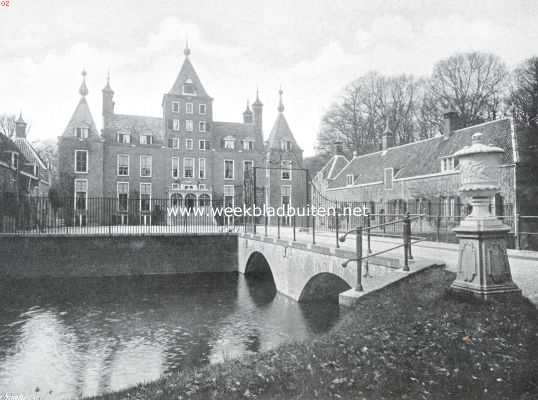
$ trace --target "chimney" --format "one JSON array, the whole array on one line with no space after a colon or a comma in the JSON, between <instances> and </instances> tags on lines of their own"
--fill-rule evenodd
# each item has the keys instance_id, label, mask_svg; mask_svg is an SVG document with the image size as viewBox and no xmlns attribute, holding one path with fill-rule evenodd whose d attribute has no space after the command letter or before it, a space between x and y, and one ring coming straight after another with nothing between
<instances>
[{"instance_id":1,"label":"chimney","mask_svg":"<svg viewBox=\"0 0 538 400\"><path fill-rule=\"evenodd\" d=\"M449 138L455 129L457 129L458 118L458 114L454 111L450 109L444 113L443 116L444 120L443 121L443 132L442 132L445 138Z\"/></svg>"},{"instance_id":2,"label":"chimney","mask_svg":"<svg viewBox=\"0 0 538 400\"><path fill-rule=\"evenodd\" d=\"M22 117L22 112L16 122L15 132L17 138L26 138L26 129L27 125L25 121L24 121Z\"/></svg>"},{"instance_id":3,"label":"chimney","mask_svg":"<svg viewBox=\"0 0 538 400\"><path fill-rule=\"evenodd\" d=\"M343 142L339 140L336 140L334 143L334 151L335 155L344 155L343 146Z\"/></svg>"},{"instance_id":4,"label":"chimney","mask_svg":"<svg viewBox=\"0 0 538 400\"><path fill-rule=\"evenodd\" d=\"M382 140L382 150L384 151L394 146L394 136L392 131L390 130L388 118L387 120L386 127L384 133L383 131Z\"/></svg>"}]
</instances>

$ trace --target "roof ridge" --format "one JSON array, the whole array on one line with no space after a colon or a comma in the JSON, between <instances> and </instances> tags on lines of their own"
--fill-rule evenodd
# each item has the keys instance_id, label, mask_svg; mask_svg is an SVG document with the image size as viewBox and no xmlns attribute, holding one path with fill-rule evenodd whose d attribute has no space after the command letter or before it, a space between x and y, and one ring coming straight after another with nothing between
<instances>
[{"instance_id":1,"label":"roof ridge","mask_svg":"<svg viewBox=\"0 0 538 400\"><path fill-rule=\"evenodd\" d=\"M460 128L456 130L453 131L455 132L459 132L463 131L467 129L480 127L485 126L489 124L496 123L502 121L510 121L511 118L509 117L504 117L502 118L483 122L479 124L472 125L462 128Z\"/></svg>"}]
</instances>

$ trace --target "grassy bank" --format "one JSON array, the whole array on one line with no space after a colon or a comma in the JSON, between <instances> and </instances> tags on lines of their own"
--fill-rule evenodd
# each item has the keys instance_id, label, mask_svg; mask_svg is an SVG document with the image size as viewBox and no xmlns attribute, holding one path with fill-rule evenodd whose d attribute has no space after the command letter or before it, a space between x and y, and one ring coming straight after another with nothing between
<instances>
[{"instance_id":1,"label":"grassy bank","mask_svg":"<svg viewBox=\"0 0 538 400\"><path fill-rule=\"evenodd\" d=\"M292 343L269 352L196 370L185 371L129 390L103 396L98 399L306 399L538 399L538 310L524 298L512 298L484 303L455 297L448 294L447 289L454 278L454 274L438 270L424 274L372 295L343 317L341 321L331 332L310 343Z\"/></svg>"}]
</instances>

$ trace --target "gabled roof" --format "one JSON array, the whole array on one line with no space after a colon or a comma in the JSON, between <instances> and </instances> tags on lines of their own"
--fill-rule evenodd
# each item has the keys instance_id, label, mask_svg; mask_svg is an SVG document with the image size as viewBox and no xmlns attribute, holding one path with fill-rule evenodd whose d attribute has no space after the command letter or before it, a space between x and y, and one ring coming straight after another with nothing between
<instances>
[{"instance_id":1,"label":"gabled roof","mask_svg":"<svg viewBox=\"0 0 538 400\"><path fill-rule=\"evenodd\" d=\"M268 138L268 142L269 148L276 149L280 149L281 145L280 144L282 140L288 140L292 142L294 148L300 149L282 112L279 113Z\"/></svg>"},{"instance_id":2,"label":"gabled roof","mask_svg":"<svg viewBox=\"0 0 538 400\"><path fill-rule=\"evenodd\" d=\"M14 139L14 142L24 156L30 164L36 163L39 167L39 178L45 181L49 181L49 173L47 165L38 153L27 139L18 137Z\"/></svg>"},{"instance_id":3,"label":"gabled roof","mask_svg":"<svg viewBox=\"0 0 538 400\"><path fill-rule=\"evenodd\" d=\"M98 136L98 131L97 129L87 102L85 97L83 96L80 100L63 134L65 136L72 136L74 128L81 127L85 127L90 128L89 137L94 136L92 137Z\"/></svg>"},{"instance_id":4,"label":"gabled roof","mask_svg":"<svg viewBox=\"0 0 538 400\"><path fill-rule=\"evenodd\" d=\"M170 94L183 95L183 85L187 79L191 79L192 83L196 89L196 96L201 97L209 97L198 76L187 54L180 71L169 93Z\"/></svg>"},{"instance_id":5,"label":"gabled roof","mask_svg":"<svg viewBox=\"0 0 538 400\"><path fill-rule=\"evenodd\" d=\"M390 148L385 151L380 151L363 155L353 158L349 164L340 171L330 186L335 187L345 186L345 175L353 174L355 178L355 184L373 183L383 181L384 168L393 168L395 178L406 178L437 173L441 172L441 159L452 155L463 147L471 144L472 134L482 132L484 136L484 142L500 147L504 150L503 161L506 165L514 161L514 155L511 119L501 119L461 129L455 131L447 138L440 136Z\"/></svg>"}]
</instances>

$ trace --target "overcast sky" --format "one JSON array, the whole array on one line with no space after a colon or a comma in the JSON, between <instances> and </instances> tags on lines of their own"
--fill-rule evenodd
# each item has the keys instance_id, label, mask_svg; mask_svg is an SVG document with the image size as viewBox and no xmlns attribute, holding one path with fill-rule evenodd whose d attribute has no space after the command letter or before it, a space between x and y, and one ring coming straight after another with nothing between
<instances>
[{"instance_id":1,"label":"overcast sky","mask_svg":"<svg viewBox=\"0 0 538 400\"><path fill-rule=\"evenodd\" d=\"M18 113L22 109L24 118L32 125L30 139L55 138L62 133L79 99L80 72L84 67L88 73L89 103L97 125L101 128L101 92L109 68L116 101L116 111L120 113L160 116L162 95L170 89L183 61L183 49L187 35L192 52L191 59L207 91L214 99L214 119L222 121L240 121L247 98L253 99L257 86L264 106L264 132L267 137L277 113L278 89L281 83L284 91L285 114L298 141L308 155L312 154L321 116L345 84L371 69L390 74L408 73L427 75L436 61L457 51L482 50L497 53L511 66L532 55L538 55L538 0L484 1L428 1L290 0L286 1L122 0L11 0L10 7L0 7L0 112Z\"/></svg>"}]
</instances>

